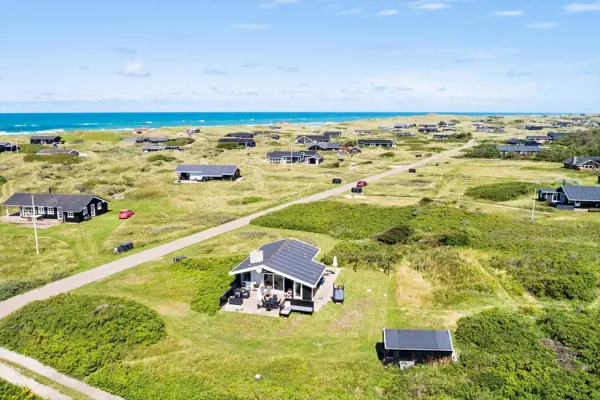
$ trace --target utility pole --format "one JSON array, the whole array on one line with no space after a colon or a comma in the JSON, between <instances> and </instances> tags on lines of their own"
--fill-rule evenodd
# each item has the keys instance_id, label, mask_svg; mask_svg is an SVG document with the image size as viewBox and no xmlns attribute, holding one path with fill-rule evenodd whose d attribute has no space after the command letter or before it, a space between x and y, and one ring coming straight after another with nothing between
<instances>
[{"instance_id":1,"label":"utility pole","mask_svg":"<svg viewBox=\"0 0 600 400\"><path fill-rule=\"evenodd\" d=\"M292 146L292 142L290 142L290 170L294 169L293 168L293 155Z\"/></svg>"},{"instance_id":2,"label":"utility pole","mask_svg":"<svg viewBox=\"0 0 600 400\"><path fill-rule=\"evenodd\" d=\"M36 253L39 257L39 249L37 232L37 228L36 219L37 221L36 214L34 201L34 197L33 195L31 196L33 211L33 215L34 233L35 239Z\"/></svg>"},{"instance_id":3,"label":"utility pole","mask_svg":"<svg viewBox=\"0 0 600 400\"><path fill-rule=\"evenodd\" d=\"M535 189L534 192L532 208L531 221L534 221L534 215L535 209L536 197L537 189Z\"/></svg>"}]
</instances>

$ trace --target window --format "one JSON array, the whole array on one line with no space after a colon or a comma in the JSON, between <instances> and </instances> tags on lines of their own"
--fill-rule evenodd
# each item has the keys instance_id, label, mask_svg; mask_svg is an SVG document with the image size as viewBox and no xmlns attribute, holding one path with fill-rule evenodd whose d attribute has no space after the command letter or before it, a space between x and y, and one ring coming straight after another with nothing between
<instances>
[{"instance_id":1,"label":"window","mask_svg":"<svg viewBox=\"0 0 600 400\"><path fill-rule=\"evenodd\" d=\"M102 203L98 202L100 203L97 203L96 207L99 212L102 208Z\"/></svg>"},{"instance_id":2,"label":"window","mask_svg":"<svg viewBox=\"0 0 600 400\"><path fill-rule=\"evenodd\" d=\"M87 207L84 207L82 211L83 211L83 215L88 215L88 211Z\"/></svg>"},{"instance_id":3,"label":"window","mask_svg":"<svg viewBox=\"0 0 600 400\"><path fill-rule=\"evenodd\" d=\"M50 215L54 215L54 208L52 207L47 207L47 214Z\"/></svg>"},{"instance_id":4,"label":"window","mask_svg":"<svg viewBox=\"0 0 600 400\"><path fill-rule=\"evenodd\" d=\"M68 218L74 218L74 213L72 212L68 212L67 215Z\"/></svg>"},{"instance_id":5,"label":"window","mask_svg":"<svg viewBox=\"0 0 600 400\"><path fill-rule=\"evenodd\" d=\"M61 220L63 219L63 212L59 211L58 212L58 219Z\"/></svg>"},{"instance_id":6,"label":"window","mask_svg":"<svg viewBox=\"0 0 600 400\"><path fill-rule=\"evenodd\" d=\"M45 207L38 207L38 214L45 214Z\"/></svg>"}]
</instances>

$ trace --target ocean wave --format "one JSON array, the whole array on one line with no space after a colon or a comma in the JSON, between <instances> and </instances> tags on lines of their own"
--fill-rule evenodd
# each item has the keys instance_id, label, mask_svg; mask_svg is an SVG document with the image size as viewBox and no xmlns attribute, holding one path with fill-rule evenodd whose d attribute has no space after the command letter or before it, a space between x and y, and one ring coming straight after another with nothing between
<instances>
[{"instance_id":1,"label":"ocean wave","mask_svg":"<svg viewBox=\"0 0 600 400\"><path fill-rule=\"evenodd\" d=\"M152 121L145 121L144 123L148 124L152 124L154 122Z\"/></svg>"},{"instance_id":2,"label":"ocean wave","mask_svg":"<svg viewBox=\"0 0 600 400\"><path fill-rule=\"evenodd\" d=\"M81 123L77 125L81 126L95 126L100 124L97 123Z\"/></svg>"},{"instance_id":3,"label":"ocean wave","mask_svg":"<svg viewBox=\"0 0 600 400\"><path fill-rule=\"evenodd\" d=\"M23 124L18 124L14 125L11 126L15 127L26 127L29 125Z\"/></svg>"},{"instance_id":4,"label":"ocean wave","mask_svg":"<svg viewBox=\"0 0 600 400\"><path fill-rule=\"evenodd\" d=\"M198 120L198 122L200 122L204 123L206 121L204 120Z\"/></svg>"}]
</instances>

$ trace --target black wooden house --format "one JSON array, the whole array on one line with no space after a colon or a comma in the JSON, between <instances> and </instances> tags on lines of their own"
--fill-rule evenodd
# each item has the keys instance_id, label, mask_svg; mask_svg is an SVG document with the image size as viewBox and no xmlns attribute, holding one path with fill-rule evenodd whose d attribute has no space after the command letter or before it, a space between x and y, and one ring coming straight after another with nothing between
<instances>
[{"instance_id":1,"label":"black wooden house","mask_svg":"<svg viewBox=\"0 0 600 400\"><path fill-rule=\"evenodd\" d=\"M14 193L11 197L6 200L3 204L7 209L8 214L8 207L19 207L19 216L22 218L33 218L56 219L66 222L79 223L90 219L98 215L105 214L108 210L108 201L98 196L90 194L80 194L76 195L68 194L51 194Z\"/></svg>"}]
</instances>

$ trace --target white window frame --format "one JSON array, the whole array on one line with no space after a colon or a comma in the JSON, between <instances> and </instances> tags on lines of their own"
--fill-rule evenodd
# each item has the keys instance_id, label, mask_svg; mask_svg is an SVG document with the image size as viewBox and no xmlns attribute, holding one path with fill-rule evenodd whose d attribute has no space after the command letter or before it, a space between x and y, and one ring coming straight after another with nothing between
<instances>
[{"instance_id":1,"label":"white window frame","mask_svg":"<svg viewBox=\"0 0 600 400\"><path fill-rule=\"evenodd\" d=\"M97 203L96 207L98 211L101 211L102 207L102 203L100 202L98 203Z\"/></svg>"},{"instance_id":2,"label":"white window frame","mask_svg":"<svg viewBox=\"0 0 600 400\"><path fill-rule=\"evenodd\" d=\"M92 218L93 217L97 216L96 215L96 210L94 206L92 205L90 208Z\"/></svg>"},{"instance_id":3,"label":"white window frame","mask_svg":"<svg viewBox=\"0 0 600 400\"><path fill-rule=\"evenodd\" d=\"M86 216L84 215L88 215L88 209L87 207L88 206L84 207L82 211L83 211L83 215Z\"/></svg>"},{"instance_id":4,"label":"white window frame","mask_svg":"<svg viewBox=\"0 0 600 400\"><path fill-rule=\"evenodd\" d=\"M38 206L37 209L38 214L45 214L45 207L41 206Z\"/></svg>"},{"instance_id":5,"label":"white window frame","mask_svg":"<svg viewBox=\"0 0 600 400\"><path fill-rule=\"evenodd\" d=\"M64 213L62 211L58 211L57 215L58 219L62 220L64 217Z\"/></svg>"},{"instance_id":6,"label":"white window frame","mask_svg":"<svg viewBox=\"0 0 600 400\"><path fill-rule=\"evenodd\" d=\"M47 214L50 215L54 215L54 208L52 207L47 207Z\"/></svg>"},{"instance_id":7,"label":"white window frame","mask_svg":"<svg viewBox=\"0 0 600 400\"><path fill-rule=\"evenodd\" d=\"M67 215L68 218L74 218L74 213L72 212L68 212Z\"/></svg>"}]
</instances>

